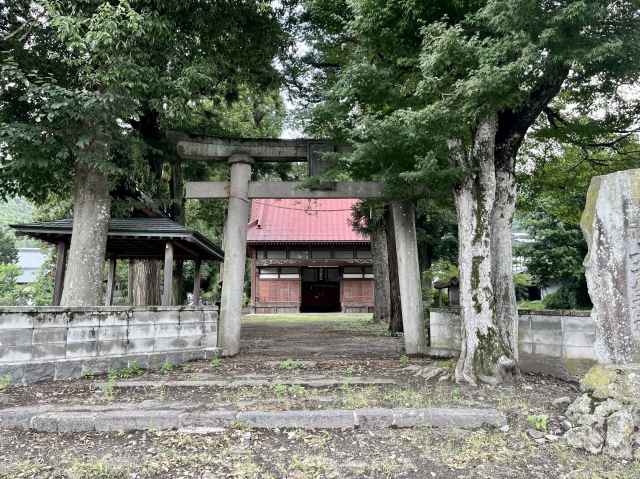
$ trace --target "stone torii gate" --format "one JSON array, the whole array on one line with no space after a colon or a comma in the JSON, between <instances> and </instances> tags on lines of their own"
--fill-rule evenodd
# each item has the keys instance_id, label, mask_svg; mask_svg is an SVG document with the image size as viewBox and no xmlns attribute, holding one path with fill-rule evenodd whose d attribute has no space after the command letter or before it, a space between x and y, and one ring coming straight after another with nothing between
<instances>
[{"instance_id":1,"label":"stone torii gate","mask_svg":"<svg viewBox=\"0 0 640 479\"><path fill-rule=\"evenodd\" d=\"M306 189L298 182L251 182L252 165L257 161L272 162L308 162L310 175L316 174L325 167L321 154L327 152L344 151L344 147L316 140L263 140L204 138L176 138L179 158L193 160L226 161L230 164L230 182L186 182L186 198L197 199L228 199L228 209L224 232L224 257L218 342L224 356L237 355L240 349L240 335L246 256L246 241L251 199L270 199L293 198L307 199L322 198L357 198L366 199L383 197L383 184L375 182L340 182L324 185L320 188ZM412 204L399 201L391 201L396 245L401 307L403 322L405 352L409 355L421 355L426 353L426 345L421 285L415 226L415 212Z\"/></svg>"}]
</instances>

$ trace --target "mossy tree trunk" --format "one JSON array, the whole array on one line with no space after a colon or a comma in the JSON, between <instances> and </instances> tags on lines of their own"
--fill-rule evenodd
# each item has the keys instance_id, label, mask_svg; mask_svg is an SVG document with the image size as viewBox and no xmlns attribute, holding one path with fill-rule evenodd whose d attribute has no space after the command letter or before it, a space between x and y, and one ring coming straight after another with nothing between
<instances>
[{"instance_id":1,"label":"mossy tree trunk","mask_svg":"<svg viewBox=\"0 0 640 479\"><path fill-rule=\"evenodd\" d=\"M462 169L465 175L455 191L455 200L458 223L459 247L460 301L463 338L460 357L456 369L456 382L476 385L478 381L493 384L501 382L514 366L514 354L509 341L509 333L503 330L496 314L493 278L493 249L492 245L494 208L496 204L495 140L497 129L497 116L489 115L479 122L471 147L468 152L460 140L451 140L449 145L452 164Z\"/></svg>"},{"instance_id":2,"label":"mossy tree trunk","mask_svg":"<svg viewBox=\"0 0 640 479\"><path fill-rule=\"evenodd\" d=\"M61 306L94 306L102 304L102 284L108 231L111 215L111 199L108 179L106 175L91 165L78 161L75 166L75 172L73 198L73 225L72 234L61 302Z\"/></svg>"},{"instance_id":3,"label":"mossy tree trunk","mask_svg":"<svg viewBox=\"0 0 640 479\"><path fill-rule=\"evenodd\" d=\"M495 299L495 312L497 320L506 342L513 353L513 358L518 362L518 327L519 323L517 305L513 275L513 258L512 227L516 204L517 187L514 167L515 159L515 154L508 157L506 162L496 161L496 195L491 222L492 281Z\"/></svg>"}]
</instances>

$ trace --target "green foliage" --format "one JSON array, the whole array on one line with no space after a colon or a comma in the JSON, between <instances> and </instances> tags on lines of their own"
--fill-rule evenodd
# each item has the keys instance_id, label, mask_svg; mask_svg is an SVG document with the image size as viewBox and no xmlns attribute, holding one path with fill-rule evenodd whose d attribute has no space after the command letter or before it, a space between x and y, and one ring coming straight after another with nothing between
<instances>
[{"instance_id":1,"label":"green foliage","mask_svg":"<svg viewBox=\"0 0 640 479\"><path fill-rule=\"evenodd\" d=\"M542 302L546 310L547 309L556 309L560 310L565 309L578 309L584 307L584 299L578 296L579 293L576 288L566 284L561 286L558 290L545 296Z\"/></svg>"},{"instance_id":2,"label":"green foliage","mask_svg":"<svg viewBox=\"0 0 640 479\"><path fill-rule=\"evenodd\" d=\"M16 247L16 243L13 234L4 228L0 224L0 264L10 264L18 262L18 251Z\"/></svg>"},{"instance_id":3,"label":"green foliage","mask_svg":"<svg viewBox=\"0 0 640 479\"><path fill-rule=\"evenodd\" d=\"M122 465L112 465L101 461L87 462L75 461L70 468L71 476L75 479L125 479L131 476L127 467Z\"/></svg>"},{"instance_id":4,"label":"green foliage","mask_svg":"<svg viewBox=\"0 0 640 479\"><path fill-rule=\"evenodd\" d=\"M168 360L165 360L162 365L160 370L161 374L168 374L176 369L176 365L172 363Z\"/></svg>"},{"instance_id":5,"label":"green foliage","mask_svg":"<svg viewBox=\"0 0 640 479\"><path fill-rule=\"evenodd\" d=\"M117 379L116 375L111 373L110 370L106 383L102 386L102 391L106 399L110 401L114 400L116 396L116 392L115 383Z\"/></svg>"},{"instance_id":6,"label":"green foliage","mask_svg":"<svg viewBox=\"0 0 640 479\"><path fill-rule=\"evenodd\" d=\"M632 84L640 68L636 47L640 33L634 1L623 1L611 10L608 2L597 0L551 3L532 0L492 0L485 2L398 2L390 0L370 0L358 2L335 2L308 0L306 14L302 19L311 48L309 65L323 65L322 73L315 73L311 90L324 101L315 102L310 98L309 129L315 133L355 142L354 152L339 164L357 178L385 178L389 191L411 196L417 185L431 192L448 189L460 173L449 169L447 140L455 136L467 141L479 118L487 112L512 111L514 118L532 108L539 92L567 76L569 69L576 73L563 86L563 94L589 109L597 98L620 105L624 103L618 95L618 84Z\"/></svg>"},{"instance_id":7,"label":"green foliage","mask_svg":"<svg viewBox=\"0 0 640 479\"><path fill-rule=\"evenodd\" d=\"M588 154L582 149L566 144L554 144L553 148L545 148L540 139L527 146L526 155L534 169L520 175L519 212L519 221L533 241L516 247L516 254L524 258L528 272L533 275L535 282L544 286L558 284L562 286L561 290L545 298L545 307L555 309L570 309L590 306L584 274L583 260L587 253L587 248L579 223L586 199L587 190L593 177L625 169L640 167L640 158L637 154L638 144L633 140L627 140L625 145L618 145L621 149L617 151L610 150Z\"/></svg>"},{"instance_id":8,"label":"green foliage","mask_svg":"<svg viewBox=\"0 0 640 479\"><path fill-rule=\"evenodd\" d=\"M210 362L211 367L216 369L221 367L222 363L222 362L221 358L217 357L213 357Z\"/></svg>"},{"instance_id":9,"label":"green foliage","mask_svg":"<svg viewBox=\"0 0 640 479\"><path fill-rule=\"evenodd\" d=\"M281 369L291 370L294 369L302 369L304 366L302 362L300 361L289 358L286 358L288 359L282 361L278 364L278 368Z\"/></svg>"},{"instance_id":10,"label":"green foliage","mask_svg":"<svg viewBox=\"0 0 640 479\"><path fill-rule=\"evenodd\" d=\"M117 369L110 369L108 373L108 378L113 380L120 379L127 379L141 375L144 373L144 370L135 359L128 367Z\"/></svg>"},{"instance_id":11,"label":"green foliage","mask_svg":"<svg viewBox=\"0 0 640 479\"><path fill-rule=\"evenodd\" d=\"M0 377L0 393L1 393L7 390L10 385L11 385L12 379L10 374L6 374L1 376Z\"/></svg>"},{"instance_id":12,"label":"green foliage","mask_svg":"<svg viewBox=\"0 0 640 479\"><path fill-rule=\"evenodd\" d=\"M11 264L0 264L0 305L8 306L11 305L19 305L21 297L16 281L20 273L20 269L17 265Z\"/></svg>"},{"instance_id":13,"label":"green foliage","mask_svg":"<svg viewBox=\"0 0 640 479\"><path fill-rule=\"evenodd\" d=\"M273 390L277 397L281 397L285 396L288 390L288 389L287 385L278 383L273 385Z\"/></svg>"},{"instance_id":14,"label":"green foliage","mask_svg":"<svg viewBox=\"0 0 640 479\"><path fill-rule=\"evenodd\" d=\"M546 432L548 431L548 423L549 417L546 415L529 415L527 418L527 423L533 428L539 431Z\"/></svg>"},{"instance_id":15,"label":"green foliage","mask_svg":"<svg viewBox=\"0 0 640 479\"><path fill-rule=\"evenodd\" d=\"M2 57L0 99L0 137L2 141L0 195L21 194L42 203L53 193L62 198L69 198L70 176L75 161L87 162L110 174L116 200L126 200L127 205L113 204L119 216L149 205L139 192L160 200L153 206L173 215L181 214L171 199L171 172L168 176L163 164L175 162L175 144L167 139L167 129L186 129L198 133L260 136L277 134L282 126L282 104L278 91L279 75L272 62L289 40L278 17L292 7L288 1L272 5L261 2L202 2L194 0L150 3L142 0L106 2L41 2L36 9L29 0L9 2L0 15L0 49ZM204 172L210 167L201 165L194 168Z\"/></svg>"},{"instance_id":16,"label":"green foliage","mask_svg":"<svg viewBox=\"0 0 640 479\"><path fill-rule=\"evenodd\" d=\"M408 366L410 361L409 360L408 356L404 355L403 354L400 358L400 366L403 367L404 367Z\"/></svg>"}]
</instances>

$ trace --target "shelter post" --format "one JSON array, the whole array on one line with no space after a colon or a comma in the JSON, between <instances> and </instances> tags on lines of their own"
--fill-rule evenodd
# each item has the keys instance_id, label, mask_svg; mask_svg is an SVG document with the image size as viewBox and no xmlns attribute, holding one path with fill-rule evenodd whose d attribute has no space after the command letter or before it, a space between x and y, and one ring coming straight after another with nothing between
<instances>
[{"instance_id":1,"label":"shelter post","mask_svg":"<svg viewBox=\"0 0 640 479\"><path fill-rule=\"evenodd\" d=\"M65 274L67 250L67 243L64 241L59 241L57 244L56 265L54 285L53 304L55 306L59 306L61 302Z\"/></svg>"},{"instance_id":2,"label":"shelter post","mask_svg":"<svg viewBox=\"0 0 640 479\"><path fill-rule=\"evenodd\" d=\"M405 352L409 355L421 355L426 354L426 343L420 272L416 238L415 219L415 209L412 203L400 201L392 201L391 206L394 227L401 306L404 334Z\"/></svg>"},{"instance_id":3,"label":"shelter post","mask_svg":"<svg viewBox=\"0 0 640 479\"><path fill-rule=\"evenodd\" d=\"M167 241L165 246L164 269L164 280L162 300L162 306L170 306L173 302L173 274L174 252L174 247L172 241Z\"/></svg>"},{"instance_id":4,"label":"shelter post","mask_svg":"<svg viewBox=\"0 0 640 479\"><path fill-rule=\"evenodd\" d=\"M221 296L220 318L218 343L222 350L222 356L232 356L238 354L240 347L240 334L246 258L247 228L250 207L249 196L249 185L253 160L248 154L234 154L229 158L230 170L230 183L228 212L225 225L224 252L223 286Z\"/></svg>"},{"instance_id":5,"label":"shelter post","mask_svg":"<svg viewBox=\"0 0 640 479\"><path fill-rule=\"evenodd\" d=\"M193 304L197 307L200 303L200 298L201 276L201 259L196 259L194 265L194 273L193 296Z\"/></svg>"},{"instance_id":6,"label":"shelter post","mask_svg":"<svg viewBox=\"0 0 640 479\"><path fill-rule=\"evenodd\" d=\"M116 257L110 257L108 262L107 283L105 302L106 306L111 306L113 303L114 288L115 284L116 266Z\"/></svg>"}]
</instances>

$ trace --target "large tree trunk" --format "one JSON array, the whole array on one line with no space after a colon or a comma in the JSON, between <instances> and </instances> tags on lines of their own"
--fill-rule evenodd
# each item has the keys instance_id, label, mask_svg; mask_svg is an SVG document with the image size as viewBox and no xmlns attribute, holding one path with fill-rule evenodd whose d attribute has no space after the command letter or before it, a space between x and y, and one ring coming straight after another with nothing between
<instances>
[{"instance_id":1,"label":"large tree trunk","mask_svg":"<svg viewBox=\"0 0 640 479\"><path fill-rule=\"evenodd\" d=\"M492 281L495 299L495 312L497 321L516 362L518 361L518 328L519 324L515 286L513 278L513 262L512 227L516 204L517 185L512 161L509 165L496 165L496 195L491 222Z\"/></svg>"},{"instance_id":2,"label":"large tree trunk","mask_svg":"<svg viewBox=\"0 0 640 479\"><path fill-rule=\"evenodd\" d=\"M373 269L375 281L374 288L374 320L383 323L388 324L391 318L390 286L389 275L389 261L387 239L384 227L381 226L371 232L371 243L373 262Z\"/></svg>"},{"instance_id":3,"label":"large tree trunk","mask_svg":"<svg viewBox=\"0 0 640 479\"><path fill-rule=\"evenodd\" d=\"M480 381L493 384L501 382L506 374L514 368L513 352L496 316L492 271L492 221L494 205L496 198L495 139L497 128L497 118L493 115L482 120L478 126L471 152L467 155L460 141L454 140L449 145L453 163L461 167L466 175L454 192L458 221L459 249L460 299L463 341L459 360L456 369L456 381L475 385Z\"/></svg>"},{"instance_id":4,"label":"large tree trunk","mask_svg":"<svg viewBox=\"0 0 640 479\"><path fill-rule=\"evenodd\" d=\"M161 278L162 262L158 260L148 260L132 260L129 264L129 304L134 306L161 305Z\"/></svg>"},{"instance_id":5,"label":"large tree trunk","mask_svg":"<svg viewBox=\"0 0 640 479\"><path fill-rule=\"evenodd\" d=\"M92 167L77 161L75 168L75 177L73 199L74 206L72 235L68 259L61 305L66 306L95 306L101 303L103 273L108 232L111 213L111 201L108 178L105 174Z\"/></svg>"},{"instance_id":6,"label":"large tree trunk","mask_svg":"<svg viewBox=\"0 0 640 479\"><path fill-rule=\"evenodd\" d=\"M389 331L392 333L398 333L403 332L403 325L401 305L400 293L395 236L393 219L390 208L387 208L385 212L385 231L387 240L388 256L390 295L390 312Z\"/></svg>"}]
</instances>

